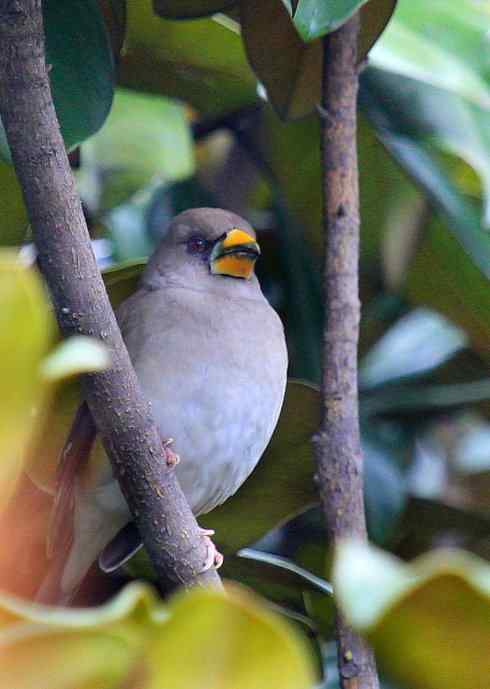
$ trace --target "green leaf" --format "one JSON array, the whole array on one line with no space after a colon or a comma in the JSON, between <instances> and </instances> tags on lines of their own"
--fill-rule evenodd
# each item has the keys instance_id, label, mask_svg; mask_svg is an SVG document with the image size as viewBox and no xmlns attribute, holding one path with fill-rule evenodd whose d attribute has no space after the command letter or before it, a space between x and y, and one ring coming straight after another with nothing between
<instances>
[{"instance_id":1,"label":"green leaf","mask_svg":"<svg viewBox=\"0 0 490 689\"><path fill-rule=\"evenodd\" d=\"M379 662L391 676L410 689L487 689L490 671L490 567L486 562L461 551L439 551L423 557L409 565L366 545L353 542L339 546L334 567L334 585L338 601L349 622L366 636L373 645Z\"/></svg>"},{"instance_id":2,"label":"green leaf","mask_svg":"<svg viewBox=\"0 0 490 689\"><path fill-rule=\"evenodd\" d=\"M49 77L55 106L66 148L70 150L93 134L101 127L109 112L112 103L114 79L114 63L110 44L103 18L96 0L44 0L43 5L44 22L46 38L46 59L50 67ZM10 161L10 154L5 140L3 127L0 126L0 155Z\"/></svg>"},{"instance_id":3,"label":"green leaf","mask_svg":"<svg viewBox=\"0 0 490 689\"><path fill-rule=\"evenodd\" d=\"M195 590L190 594L180 594L168 605L171 618L160 638L155 640L148 652L147 668L151 678L145 689L160 689L165 686L174 689L201 689L206 686L215 689L262 689L307 689L314 684L313 664L304 640L286 622L267 610L243 588L227 586L227 595L209 590Z\"/></svg>"},{"instance_id":4,"label":"green leaf","mask_svg":"<svg viewBox=\"0 0 490 689\"><path fill-rule=\"evenodd\" d=\"M341 26L359 9L369 0L330 0L328 3L321 0L298 0L292 16L293 22L303 41L308 42L320 37L337 29Z\"/></svg>"},{"instance_id":5,"label":"green leaf","mask_svg":"<svg viewBox=\"0 0 490 689\"><path fill-rule=\"evenodd\" d=\"M16 482L26 459L26 450L37 423L36 416L44 399L44 386L40 374L40 365L48 351L54 335L54 324L44 289L36 271L20 263L15 254L4 250L0 254L0 461L0 509L4 508L6 502L14 490Z\"/></svg>"},{"instance_id":6,"label":"green leaf","mask_svg":"<svg viewBox=\"0 0 490 689\"><path fill-rule=\"evenodd\" d=\"M136 291L137 285L146 264L146 260L136 260L132 261L127 261L104 270L103 275L104 282L112 305L114 309L132 294Z\"/></svg>"},{"instance_id":7,"label":"green leaf","mask_svg":"<svg viewBox=\"0 0 490 689\"><path fill-rule=\"evenodd\" d=\"M194 170L194 156L192 140L189 127L183 106L165 98L118 89L111 112L103 128L82 147L83 166L81 172L82 195L84 186L89 188L97 187L97 206L105 210L121 203L150 183L178 180L190 176Z\"/></svg>"},{"instance_id":8,"label":"green leaf","mask_svg":"<svg viewBox=\"0 0 490 689\"><path fill-rule=\"evenodd\" d=\"M217 689L254 689L265 686L275 689L308 689L314 682L313 664L304 640L291 626L264 608L261 602L243 590L233 587L224 592L197 590L177 596L165 607L147 585L131 584L109 603L101 607L84 610L51 608L32 604L4 595L0 596L0 686L18 689L35 689L48 686L52 689L108 689L121 687L189 689L210 686Z\"/></svg>"},{"instance_id":9,"label":"green leaf","mask_svg":"<svg viewBox=\"0 0 490 689\"><path fill-rule=\"evenodd\" d=\"M238 555L226 557L220 572L223 577L233 579L250 587L268 600L274 602L278 605L285 606L302 614L306 614L303 597L305 592L316 593L330 599L331 614L333 614L332 588L328 582L285 558L255 549L247 548L241 550Z\"/></svg>"},{"instance_id":10,"label":"green leaf","mask_svg":"<svg viewBox=\"0 0 490 689\"><path fill-rule=\"evenodd\" d=\"M425 308L420 308L412 311L395 323L371 349L363 359L360 369L359 381L362 388L368 388L382 385L395 380L420 375L442 364L467 345L468 339L463 331L437 313Z\"/></svg>"},{"instance_id":11,"label":"green leaf","mask_svg":"<svg viewBox=\"0 0 490 689\"><path fill-rule=\"evenodd\" d=\"M19 244L25 239L27 232L28 222L27 212L24 203L21 189L16 176L15 171L12 166L0 160L0 215L1 219L0 236L0 245L14 245ZM0 136L2 131L0 122Z\"/></svg>"},{"instance_id":12,"label":"green leaf","mask_svg":"<svg viewBox=\"0 0 490 689\"><path fill-rule=\"evenodd\" d=\"M487 6L464 0L456 7L443 0L437 0L429 7L421 0L401 0L395 16L383 38L371 53L370 63L378 69L369 78L369 90L378 88L391 121L399 131L426 143L430 142L433 150L443 150L460 157L477 171L484 187L486 203L485 222L490 226L490 137L488 125L490 110L490 83L486 58L488 43L487 27L489 15Z\"/></svg>"},{"instance_id":13,"label":"green leaf","mask_svg":"<svg viewBox=\"0 0 490 689\"><path fill-rule=\"evenodd\" d=\"M399 0L396 13L382 39L372 51L370 61L372 65L454 93L486 109L490 108L490 89L486 56L488 47L487 29L489 18L488 6L468 0L462 0L456 5L446 0L433 0L429 8L425 0Z\"/></svg>"},{"instance_id":14,"label":"green leaf","mask_svg":"<svg viewBox=\"0 0 490 689\"><path fill-rule=\"evenodd\" d=\"M59 344L41 364L41 374L46 381L55 382L83 373L106 370L110 365L110 354L108 348L100 341L90 337L82 336L73 336Z\"/></svg>"},{"instance_id":15,"label":"green leaf","mask_svg":"<svg viewBox=\"0 0 490 689\"><path fill-rule=\"evenodd\" d=\"M128 29L124 52L119 67L119 84L138 90L160 94L181 99L189 103L203 114L219 114L249 104L257 99L255 79L247 64L239 34L210 19L202 19L189 22L174 22L162 20L153 13L151 0L139 0L128 4Z\"/></svg>"},{"instance_id":16,"label":"green leaf","mask_svg":"<svg viewBox=\"0 0 490 689\"><path fill-rule=\"evenodd\" d=\"M153 4L154 12L165 19L185 19L203 17L225 10L237 4L238 0L153 0Z\"/></svg>"},{"instance_id":17,"label":"green leaf","mask_svg":"<svg viewBox=\"0 0 490 689\"><path fill-rule=\"evenodd\" d=\"M321 80L323 53L321 39L305 44L301 39L285 6L278 0L248 0L240 4L242 34L249 61L259 79L267 91L267 97L280 117L284 119L293 119L301 117L313 111L321 99ZM359 61L364 58L385 27L395 7L396 0L371 0L361 8L361 31L359 53ZM331 7L331 3L321 3L321 7Z\"/></svg>"},{"instance_id":18,"label":"green leaf","mask_svg":"<svg viewBox=\"0 0 490 689\"><path fill-rule=\"evenodd\" d=\"M481 232L480 253L477 266L461 248L460 243L446 227L441 217L436 216L429 224L409 272L406 285L406 293L413 302L429 304L464 329L470 335L472 347L488 362L489 358L488 342L490 335L490 293L488 289L488 279L490 263L483 265L485 257L490 261L490 235ZM450 224L451 229L458 229L458 234L465 227L475 232L474 239L479 240L474 224L477 214L468 202L464 204L456 197L454 210L458 213ZM471 241L472 237L468 232L466 239Z\"/></svg>"}]
</instances>

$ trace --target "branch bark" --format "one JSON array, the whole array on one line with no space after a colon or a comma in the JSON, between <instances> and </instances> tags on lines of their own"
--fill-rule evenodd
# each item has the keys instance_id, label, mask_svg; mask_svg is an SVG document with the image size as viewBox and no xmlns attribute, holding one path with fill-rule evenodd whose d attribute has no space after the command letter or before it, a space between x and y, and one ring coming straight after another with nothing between
<instances>
[{"instance_id":1,"label":"branch bark","mask_svg":"<svg viewBox=\"0 0 490 689\"><path fill-rule=\"evenodd\" d=\"M340 29L324 38L324 62L321 105L325 251L324 278L325 318L323 341L322 384L322 423L314 442L318 466L319 489L332 547L345 538L367 539L363 498L362 454L360 440L358 409L357 358L360 312L358 288L359 234L359 199L356 130L356 116L358 81L357 46L360 18L356 15ZM378 689L378 682L374 658L371 650L338 613L336 621L339 671L342 689Z\"/></svg>"},{"instance_id":2,"label":"branch bark","mask_svg":"<svg viewBox=\"0 0 490 689\"><path fill-rule=\"evenodd\" d=\"M220 586L220 580L215 570L200 573L206 557L206 547L199 533L197 523L178 484L174 471L163 460L162 442L148 404L142 394L119 330L91 247L89 236L58 124L52 100L45 58L41 0L0 0L0 113L6 132L15 167L23 192L39 257L39 263L51 293L61 331L66 336L78 333L97 337L109 347L112 357L111 370L86 376L83 381L83 391L95 420L113 467L161 583L171 582L188 587L198 584Z\"/></svg>"}]
</instances>

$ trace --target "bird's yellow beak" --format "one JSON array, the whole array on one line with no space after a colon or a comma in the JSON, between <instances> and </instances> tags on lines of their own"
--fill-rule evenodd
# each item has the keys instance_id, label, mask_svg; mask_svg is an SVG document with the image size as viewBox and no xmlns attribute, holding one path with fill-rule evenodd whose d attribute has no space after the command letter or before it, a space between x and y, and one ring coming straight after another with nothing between
<instances>
[{"instance_id":1,"label":"bird's yellow beak","mask_svg":"<svg viewBox=\"0 0 490 689\"><path fill-rule=\"evenodd\" d=\"M245 279L249 279L253 274L255 262L260 254L260 247L254 238L246 232L238 228L234 228L226 234L224 238L216 243L212 251L210 258L210 267L213 274L222 275Z\"/></svg>"}]
</instances>

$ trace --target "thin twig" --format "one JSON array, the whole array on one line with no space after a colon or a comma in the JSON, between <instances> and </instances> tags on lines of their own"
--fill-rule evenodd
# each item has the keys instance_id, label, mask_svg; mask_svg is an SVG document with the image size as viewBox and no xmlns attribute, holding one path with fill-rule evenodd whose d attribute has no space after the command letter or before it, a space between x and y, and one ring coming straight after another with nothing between
<instances>
[{"instance_id":1,"label":"thin twig","mask_svg":"<svg viewBox=\"0 0 490 689\"><path fill-rule=\"evenodd\" d=\"M357 45L360 18L356 15L341 28L324 39L324 67L320 113L322 136L325 251L324 276L325 319L323 343L322 394L322 423L314 442L318 465L318 482L331 546L346 538L367 539L363 499L362 461L358 409L357 358L360 312L358 288L359 234L359 200L356 131L356 105L358 84ZM378 681L373 653L365 643L346 623L338 612L337 625L338 662L342 689L377 689Z\"/></svg>"},{"instance_id":2,"label":"thin twig","mask_svg":"<svg viewBox=\"0 0 490 689\"><path fill-rule=\"evenodd\" d=\"M112 357L112 367L109 371L86 376L83 382L83 390L118 479L161 583L221 585L215 570L199 573L206 558L206 546L198 531L198 526L179 486L174 472L163 460L161 440L148 404L142 394L110 305L95 259L53 106L45 60L41 0L0 0L0 112L28 211L39 256L39 263L51 293L59 324L64 335L80 333L97 337L109 347Z\"/></svg>"}]
</instances>

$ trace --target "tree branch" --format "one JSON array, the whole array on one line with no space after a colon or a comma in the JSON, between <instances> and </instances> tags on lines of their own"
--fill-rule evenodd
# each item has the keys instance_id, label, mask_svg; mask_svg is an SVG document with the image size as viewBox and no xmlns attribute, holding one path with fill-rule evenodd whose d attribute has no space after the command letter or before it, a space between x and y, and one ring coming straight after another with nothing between
<instances>
[{"instance_id":1,"label":"tree branch","mask_svg":"<svg viewBox=\"0 0 490 689\"><path fill-rule=\"evenodd\" d=\"M360 18L356 15L340 29L324 38L324 67L321 103L325 250L324 275L325 319L323 342L322 396L323 402L321 427L314 439L318 468L319 488L330 540L333 547L344 538L367 539L363 499L362 458L358 414L357 353L360 313L358 289L359 233L359 201L356 132L356 106L358 85L357 44ZM341 615L337 614L338 665L342 689L377 689L378 682L373 654L362 639L347 625Z\"/></svg>"},{"instance_id":2,"label":"tree branch","mask_svg":"<svg viewBox=\"0 0 490 689\"><path fill-rule=\"evenodd\" d=\"M97 337L109 347L112 357L112 367L109 371L85 376L83 383L83 391L102 437L107 452L161 583L170 581L182 585L221 585L215 570L199 573L206 558L206 546L199 534L197 523L178 484L174 471L164 462L161 440L149 406L142 394L114 316L91 248L89 236L53 106L45 60L41 0L0 0L0 112L28 211L42 271L50 290L60 328L65 336L80 333Z\"/></svg>"}]
</instances>

